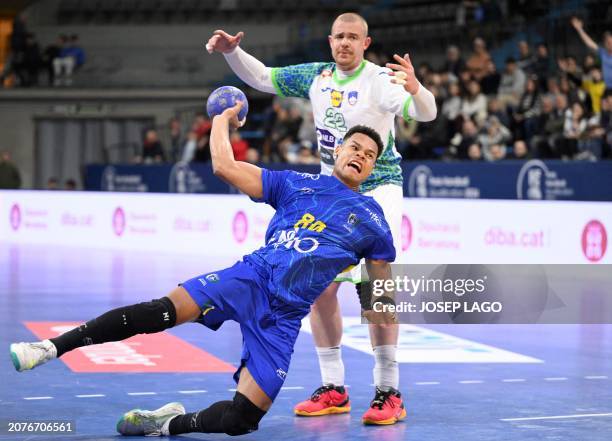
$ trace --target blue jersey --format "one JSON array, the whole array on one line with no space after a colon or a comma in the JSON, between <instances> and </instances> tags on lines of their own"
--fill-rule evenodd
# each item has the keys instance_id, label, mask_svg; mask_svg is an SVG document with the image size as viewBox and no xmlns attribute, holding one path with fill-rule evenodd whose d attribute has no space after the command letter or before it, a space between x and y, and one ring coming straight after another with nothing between
<instances>
[{"instance_id":1,"label":"blue jersey","mask_svg":"<svg viewBox=\"0 0 612 441\"><path fill-rule=\"evenodd\" d=\"M338 274L350 266L358 264L361 258L394 261L395 253L392 236L381 207L373 198L357 193L332 176L284 171L271 171L262 169L263 198L255 201L269 203L276 211L266 233L265 246L244 257L245 262L251 263L267 285L269 292L284 302L306 311L316 299Z\"/></svg>"}]
</instances>

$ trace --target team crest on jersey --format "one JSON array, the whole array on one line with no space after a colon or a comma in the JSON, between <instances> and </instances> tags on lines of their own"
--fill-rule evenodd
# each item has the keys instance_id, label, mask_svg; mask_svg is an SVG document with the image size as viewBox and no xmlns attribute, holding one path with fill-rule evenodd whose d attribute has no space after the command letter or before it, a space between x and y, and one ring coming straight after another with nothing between
<instances>
[{"instance_id":1,"label":"team crest on jersey","mask_svg":"<svg viewBox=\"0 0 612 441\"><path fill-rule=\"evenodd\" d=\"M332 106L337 108L341 106L343 100L343 96L344 92L342 91L338 91L332 88L331 93L331 102Z\"/></svg>"},{"instance_id":2,"label":"team crest on jersey","mask_svg":"<svg viewBox=\"0 0 612 441\"><path fill-rule=\"evenodd\" d=\"M332 73L332 71L328 69L326 69L321 72L321 76L322 78L331 77Z\"/></svg>"},{"instance_id":3,"label":"team crest on jersey","mask_svg":"<svg viewBox=\"0 0 612 441\"><path fill-rule=\"evenodd\" d=\"M353 233L353 228L359 224L359 219L358 219L356 214L354 213L350 213L347 219L347 221L345 225L344 223L344 227L349 233Z\"/></svg>"},{"instance_id":4,"label":"team crest on jersey","mask_svg":"<svg viewBox=\"0 0 612 441\"><path fill-rule=\"evenodd\" d=\"M351 106L355 105L357 102L358 96L358 92L356 91L350 91L348 94L347 98L348 102Z\"/></svg>"}]
</instances>

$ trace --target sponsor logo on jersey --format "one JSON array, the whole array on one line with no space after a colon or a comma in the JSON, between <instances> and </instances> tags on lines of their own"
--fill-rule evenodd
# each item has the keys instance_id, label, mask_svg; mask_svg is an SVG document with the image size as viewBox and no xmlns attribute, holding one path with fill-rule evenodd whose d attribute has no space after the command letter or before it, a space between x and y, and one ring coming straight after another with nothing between
<instances>
[{"instance_id":1,"label":"sponsor logo on jersey","mask_svg":"<svg viewBox=\"0 0 612 441\"><path fill-rule=\"evenodd\" d=\"M337 108L341 106L343 99L344 92L333 89L332 89L330 94L332 106Z\"/></svg>"},{"instance_id":2,"label":"sponsor logo on jersey","mask_svg":"<svg viewBox=\"0 0 612 441\"><path fill-rule=\"evenodd\" d=\"M358 92L356 91L350 91L348 94L347 99L349 104L352 106L356 104L358 99Z\"/></svg>"},{"instance_id":3,"label":"sponsor logo on jersey","mask_svg":"<svg viewBox=\"0 0 612 441\"><path fill-rule=\"evenodd\" d=\"M300 189L300 192L304 194L311 194L315 192L314 189L306 187L304 187Z\"/></svg>"},{"instance_id":4,"label":"sponsor logo on jersey","mask_svg":"<svg viewBox=\"0 0 612 441\"><path fill-rule=\"evenodd\" d=\"M367 207L364 207L366 211L370 214L371 220L375 222L378 226L382 228L382 220L380 216L372 211Z\"/></svg>"},{"instance_id":5,"label":"sponsor logo on jersey","mask_svg":"<svg viewBox=\"0 0 612 441\"><path fill-rule=\"evenodd\" d=\"M309 213L305 213L300 220L298 220L294 226L295 229L299 229L301 228L306 229L310 231L321 232L326 228L326 224L324 222L315 219L315 216Z\"/></svg>"},{"instance_id":6,"label":"sponsor logo on jersey","mask_svg":"<svg viewBox=\"0 0 612 441\"><path fill-rule=\"evenodd\" d=\"M276 251L281 246L287 249L293 249L298 252L304 254L315 251L319 247L319 243L314 237L302 237L298 236L299 228L295 228L291 230L281 230L275 233L268 242L268 245L272 245Z\"/></svg>"},{"instance_id":7,"label":"sponsor logo on jersey","mask_svg":"<svg viewBox=\"0 0 612 441\"><path fill-rule=\"evenodd\" d=\"M319 174L301 173L296 173L301 177L310 179L314 181L317 181L320 177L320 175Z\"/></svg>"}]
</instances>

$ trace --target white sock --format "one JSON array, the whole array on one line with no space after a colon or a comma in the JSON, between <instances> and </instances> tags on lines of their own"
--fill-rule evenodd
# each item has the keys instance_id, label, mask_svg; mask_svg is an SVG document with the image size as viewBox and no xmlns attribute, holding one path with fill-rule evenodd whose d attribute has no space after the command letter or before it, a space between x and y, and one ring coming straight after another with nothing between
<instances>
[{"instance_id":1,"label":"white sock","mask_svg":"<svg viewBox=\"0 0 612 441\"><path fill-rule=\"evenodd\" d=\"M374 347L375 366L373 370L374 384L380 389L387 392L390 388L399 389L399 370L396 358L396 354L397 346L393 345L383 345Z\"/></svg>"},{"instance_id":2,"label":"white sock","mask_svg":"<svg viewBox=\"0 0 612 441\"><path fill-rule=\"evenodd\" d=\"M341 356L341 346L336 346L334 347L316 347L321 374L322 382L325 385L344 386L344 365Z\"/></svg>"}]
</instances>

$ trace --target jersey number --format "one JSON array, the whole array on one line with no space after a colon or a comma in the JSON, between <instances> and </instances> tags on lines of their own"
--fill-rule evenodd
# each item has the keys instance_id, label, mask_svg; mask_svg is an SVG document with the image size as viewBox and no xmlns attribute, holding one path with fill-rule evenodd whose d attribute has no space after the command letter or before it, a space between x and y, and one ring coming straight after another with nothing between
<instances>
[{"instance_id":1,"label":"jersey number","mask_svg":"<svg viewBox=\"0 0 612 441\"><path fill-rule=\"evenodd\" d=\"M344 132L347 130L345 120L342 114L337 112L332 108L328 108L325 113L324 125L331 128Z\"/></svg>"}]
</instances>

